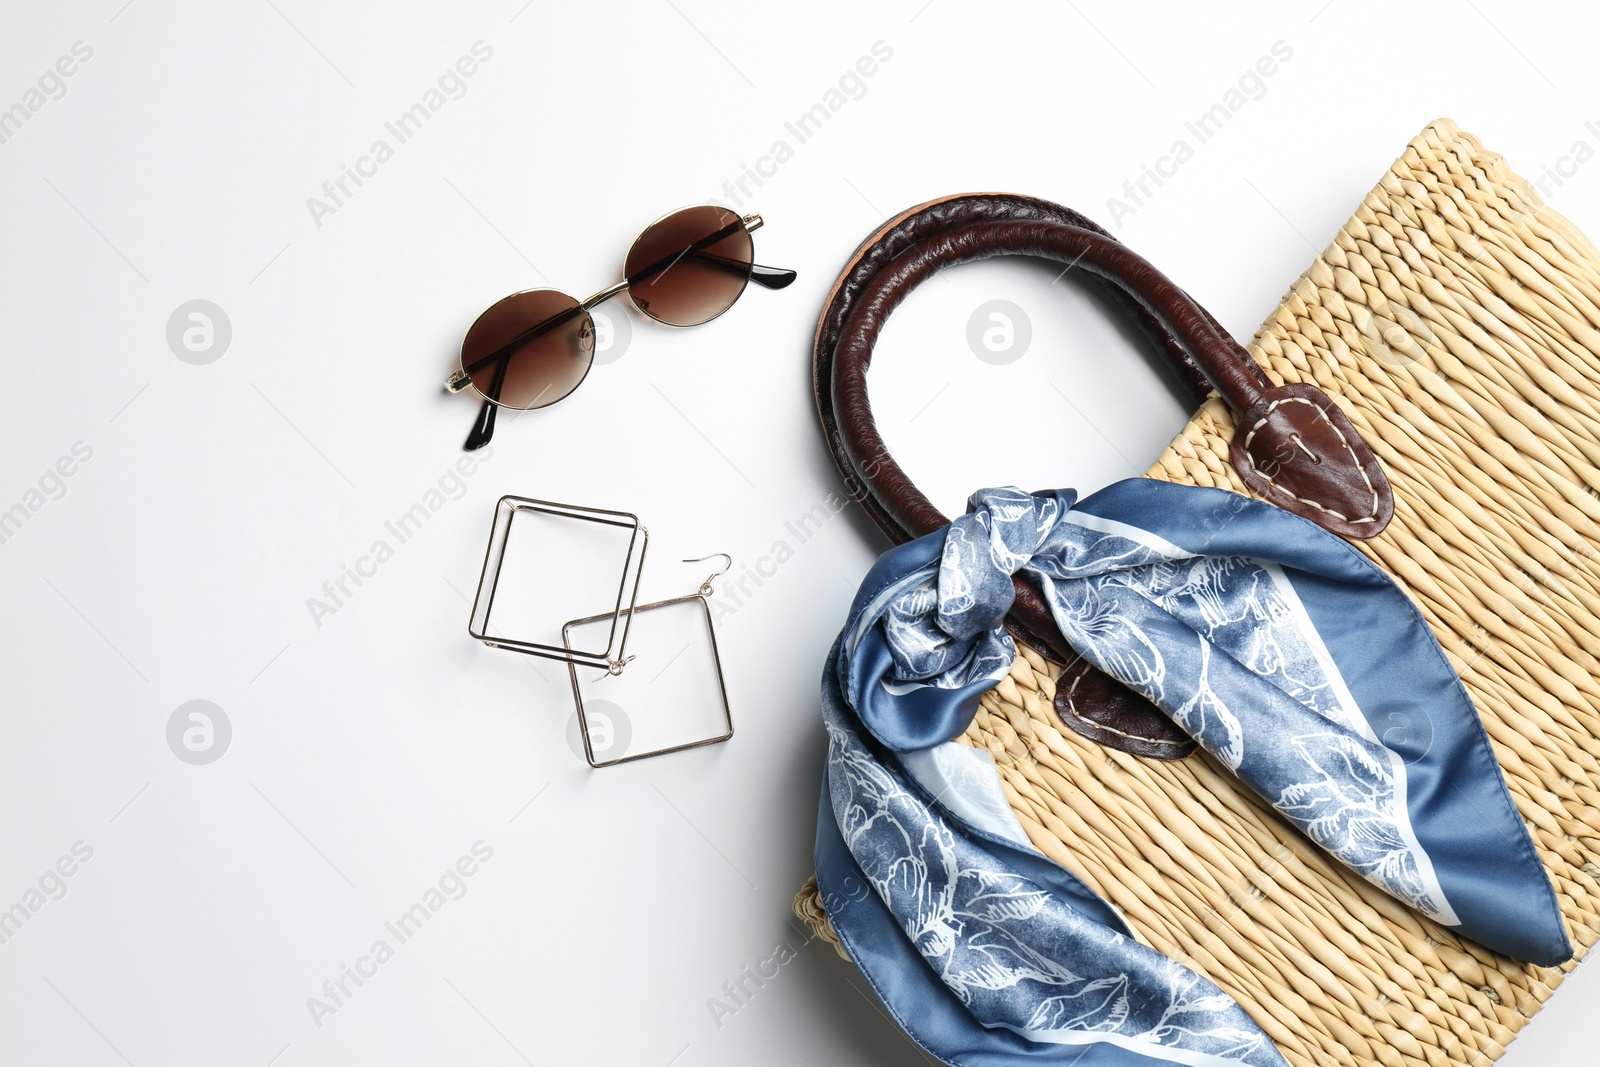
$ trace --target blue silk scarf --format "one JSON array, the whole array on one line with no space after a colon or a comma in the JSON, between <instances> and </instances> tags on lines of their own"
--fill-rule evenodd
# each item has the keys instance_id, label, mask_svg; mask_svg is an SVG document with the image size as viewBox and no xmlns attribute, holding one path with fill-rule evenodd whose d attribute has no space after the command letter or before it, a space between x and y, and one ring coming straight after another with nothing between
<instances>
[{"instance_id":1,"label":"blue silk scarf","mask_svg":"<svg viewBox=\"0 0 1600 1067\"><path fill-rule=\"evenodd\" d=\"M1090 662L1148 698L1323 850L1406 904L1496 951L1546 966L1573 954L1557 902L1467 694L1414 605L1386 575L1346 542L1288 512L1232 493L1139 479L1118 483L1080 502L1072 492L981 491L950 527L886 552L865 579L823 677L822 703L829 744L816 851L819 884L834 927L881 1000L913 1039L944 1062L970 1067L1022 1065L1282 1064L1270 1040L1228 995L1200 975L1137 942L1121 918L1084 883L1033 849L1011 811L989 754L952 742L970 724L980 696L1008 673L1016 652L1003 624L1019 570L1038 583L1065 638Z\"/></svg>"}]
</instances>

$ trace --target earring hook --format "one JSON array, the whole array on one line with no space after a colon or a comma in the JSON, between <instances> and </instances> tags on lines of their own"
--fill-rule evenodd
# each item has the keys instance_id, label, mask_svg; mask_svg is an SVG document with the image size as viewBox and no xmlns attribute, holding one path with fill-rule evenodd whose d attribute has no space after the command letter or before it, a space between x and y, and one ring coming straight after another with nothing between
<instances>
[{"instance_id":1,"label":"earring hook","mask_svg":"<svg viewBox=\"0 0 1600 1067\"><path fill-rule=\"evenodd\" d=\"M698 591L701 596L708 596L713 592L712 584L715 579L730 570L733 562L731 555L724 552L719 552L692 559L684 559L683 562L700 562L719 557L725 561L725 565L715 571L702 582Z\"/></svg>"}]
</instances>

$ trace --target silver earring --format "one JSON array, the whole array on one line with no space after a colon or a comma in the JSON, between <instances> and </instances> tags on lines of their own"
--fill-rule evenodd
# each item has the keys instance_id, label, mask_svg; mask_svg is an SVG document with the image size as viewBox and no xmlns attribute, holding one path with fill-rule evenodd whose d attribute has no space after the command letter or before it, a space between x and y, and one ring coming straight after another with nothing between
<instances>
[{"instance_id":1,"label":"silver earring","mask_svg":"<svg viewBox=\"0 0 1600 1067\"><path fill-rule=\"evenodd\" d=\"M649 534L635 514L507 495L498 501L468 630L471 636L489 646L567 663L586 758L592 767L603 767L727 741L734 731L709 599L716 579L731 569L732 559L726 552L682 561L693 563L720 557L724 565L706 577L692 594L641 605L636 602ZM598 758L579 670L602 671L600 678L620 677L637 656L627 650L635 618L650 612L662 611L698 601L720 710L721 732L693 740L666 744L641 752L626 751L612 758ZM563 624L558 645L552 635L505 633L492 620L514 522L546 524L552 532L563 528L566 536L592 540L607 531L619 536L620 560L604 561L606 596L610 597L610 576L619 576L609 610ZM597 635L588 645L575 644L574 631L582 629ZM571 567L562 559L553 562L564 574ZM571 523L592 524L587 530ZM660 670L670 668L675 655Z\"/></svg>"}]
</instances>

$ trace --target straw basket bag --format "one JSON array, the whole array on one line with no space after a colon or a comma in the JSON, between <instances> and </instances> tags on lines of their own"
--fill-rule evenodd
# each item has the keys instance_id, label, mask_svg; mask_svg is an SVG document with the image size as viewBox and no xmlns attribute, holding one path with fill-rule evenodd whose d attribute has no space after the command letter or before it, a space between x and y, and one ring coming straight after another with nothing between
<instances>
[{"instance_id":1,"label":"straw basket bag","mask_svg":"<svg viewBox=\"0 0 1600 1067\"><path fill-rule=\"evenodd\" d=\"M1475 138L1441 119L1418 135L1265 323L1248 352L1276 383L1312 383L1334 399L1382 464L1393 490L1393 517L1381 534L1356 543L1414 598L1470 693L1555 889L1579 960L1600 934L1600 566L1600 253ZM1022 639L1010 676L985 697L962 742L993 753L1011 806L1035 846L1070 869L1119 910L1142 941L1202 973L1236 997L1294 1066L1486 1064L1496 1058L1572 967L1542 968L1495 954L1412 911L1323 854L1202 750L1159 752L1160 731L1146 729L1144 745L1102 745L1115 714L1075 721L1056 690L1065 669L1075 687L1089 675L1070 656L1014 626ZM1236 428L1231 409L1213 395L1148 472L1149 478L1249 492L1229 459ZM837 947L812 880L796 897L795 912Z\"/></svg>"}]
</instances>

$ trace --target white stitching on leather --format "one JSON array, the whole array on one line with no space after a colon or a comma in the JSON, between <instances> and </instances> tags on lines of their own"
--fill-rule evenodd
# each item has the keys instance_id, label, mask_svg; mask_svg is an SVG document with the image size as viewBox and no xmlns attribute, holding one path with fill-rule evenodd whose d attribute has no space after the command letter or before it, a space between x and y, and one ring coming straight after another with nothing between
<instances>
[{"instance_id":1,"label":"white stitching on leather","mask_svg":"<svg viewBox=\"0 0 1600 1067\"><path fill-rule=\"evenodd\" d=\"M1339 428L1316 403L1306 398L1290 396L1277 399L1269 404L1261 417L1252 426L1244 438L1243 448L1251 470L1269 486L1292 499L1321 511L1351 525L1376 522L1380 508L1379 493L1365 471L1365 466ZM1337 511L1305 497L1301 497L1275 482L1273 478L1259 468L1249 450L1254 436L1268 421L1273 412L1282 405L1288 403L1301 403L1312 407L1318 418L1328 424L1352 458L1363 481L1372 494L1372 514L1366 517L1352 519Z\"/></svg>"},{"instance_id":2,"label":"white stitching on leather","mask_svg":"<svg viewBox=\"0 0 1600 1067\"><path fill-rule=\"evenodd\" d=\"M1074 678L1065 695L1067 700L1067 710L1074 719L1097 730L1156 746L1181 747L1191 744L1190 739L1174 740L1157 738L1118 729L1089 718L1079 713L1073 696L1079 683L1086 677L1090 667L1086 665Z\"/></svg>"}]
</instances>

